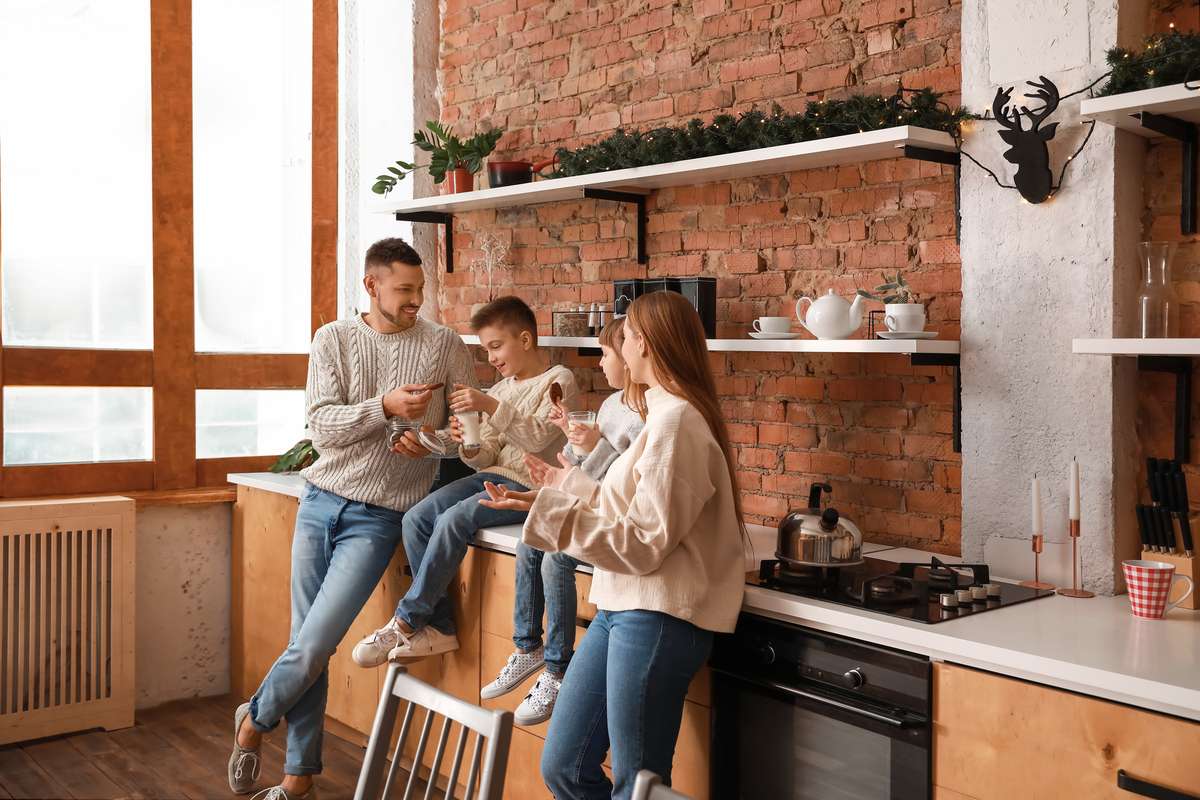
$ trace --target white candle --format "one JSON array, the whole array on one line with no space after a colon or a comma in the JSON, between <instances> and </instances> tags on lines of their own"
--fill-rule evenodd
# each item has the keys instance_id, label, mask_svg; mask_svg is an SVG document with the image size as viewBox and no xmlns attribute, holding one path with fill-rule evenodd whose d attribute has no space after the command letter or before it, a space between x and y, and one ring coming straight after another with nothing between
<instances>
[{"instance_id":1,"label":"white candle","mask_svg":"<svg viewBox=\"0 0 1200 800\"><path fill-rule=\"evenodd\" d=\"M1080 518L1080 479L1079 466L1077 461L1073 459L1071 463L1069 485L1069 519L1077 522Z\"/></svg>"},{"instance_id":2,"label":"white candle","mask_svg":"<svg viewBox=\"0 0 1200 800\"><path fill-rule=\"evenodd\" d=\"M1034 535L1043 533L1041 504L1040 499L1040 481L1036 476L1032 481L1031 493L1032 497L1032 532Z\"/></svg>"}]
</instances>

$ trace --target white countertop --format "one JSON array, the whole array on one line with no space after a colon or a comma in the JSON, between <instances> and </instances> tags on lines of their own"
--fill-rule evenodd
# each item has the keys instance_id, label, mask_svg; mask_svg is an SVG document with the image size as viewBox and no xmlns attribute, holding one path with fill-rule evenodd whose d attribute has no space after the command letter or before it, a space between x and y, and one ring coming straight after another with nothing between
<instances>
[{"instance_id":1,"label":"white countertop","mask_svg":"<svg viewBox=\"0 0 1200 800\"><path fill-rule=\"evenodd\" d=\"M926 655L933 659L956 663L1200 721L1200 612L1177 609L1161 620L1144 620L1131 616L1127 596L1074 599L1058 596L1030 601L994 612L931 625L885 617L869 612L748 585L743 610L823 631ZM228 476L231 482L299 497L303 482L300 477L254 473ZM519 525L480 530L477 545L512 553L520 533ZM898 561L929 557L926 552L868 544L863 549L878 558ZM776 543L773 529L751 525L751 534L757 554L771 554ZM960 559L938 555L951 563Z\"/></svg>"}]
</instances>

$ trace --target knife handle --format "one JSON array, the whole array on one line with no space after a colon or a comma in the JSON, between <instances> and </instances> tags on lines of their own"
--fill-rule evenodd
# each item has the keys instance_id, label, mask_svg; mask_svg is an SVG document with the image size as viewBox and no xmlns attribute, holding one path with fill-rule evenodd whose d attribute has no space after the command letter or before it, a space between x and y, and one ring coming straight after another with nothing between
<instances>
[{"instance_id":1,"label":"knife handle","mask_svg":"<svg viewBox=\"0 0 1200 800\"><path fill-rule=\"evenodd\" d=\"M1180 532L1185 555L1190 557L1193 552L1193 539L1191 531L1190 520L1188 511L1182 511L1179 515Z\"/></svg>"},{"instance_id":2,"label":"knife handle","mask_svg":"<svg viewBox=\"0 0 1200 800\"><path fill-rule=\"evenodd\" d=\"M1148 526L1146 511L1147 507L1143 504L1137 504L1135 508L1137 523L1140 536L1144 550L1153 550L1154 548L1150 540Z\"/></svg>"},{"instance_id":3,"label":"knife handle","mask_svg":"<svg viewBox=\"0 0 1200 800\"><path fill-rule=\"evenodd\" d=\"M1147 483L1149 490L1152 503L1156 504L1160 502L1159 489L1157 479L1158 471L1158 458L1151 457L1147 459Z\"/></svg>"},{"instance_id":4,"label":"knife handle","mask_svg":"<svg viewBox=\"0 0 1200 800\"><path fill-rule=\"evenodd\" d=\"M1166 552L1172 553L1176 552L1176 540L1173 514L1163 506L1158 509L1164 548Z\"/></svg>"},{"instance_id":5,"label":"knife handle","mask_svg":"<svg viewBox=\"0 0 1200 800\"><path fill-rule=\"evenodd\" d=\"M1175 497L1177 502L1177 506L1175 510L1186 513L1190 512L1186 479L1184 474L1180 468L1172 473L1171 477L1175 490Z\"/></svg>"}]
</instances>

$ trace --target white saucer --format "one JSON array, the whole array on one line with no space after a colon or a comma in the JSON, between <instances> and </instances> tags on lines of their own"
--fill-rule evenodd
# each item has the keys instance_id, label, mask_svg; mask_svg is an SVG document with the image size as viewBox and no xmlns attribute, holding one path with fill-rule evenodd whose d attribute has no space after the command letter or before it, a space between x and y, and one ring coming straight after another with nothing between
<instances>
[{"instance_id":1,"label":"white saucer","mask_svg":"<svg viewBox=\"0 0 1200 800\"><path fill-rule=\"evenodd\" d=\"M776 333L758 332L752 331L748 333L750 337L759 340L787 340L800 338L803 334L799 332Z\"/></svg>"},{"instance_id":2,"label":"white saucer","mask_svg":"<svg viewBox=\"0 0 1200 800\"><path fill-rule=\"evenodd\" d=\"M906 332L879 331L878 334L882 339L897 340L935 339L938 335L938 332L934 331Z\"/></svg>"}]
</instances>

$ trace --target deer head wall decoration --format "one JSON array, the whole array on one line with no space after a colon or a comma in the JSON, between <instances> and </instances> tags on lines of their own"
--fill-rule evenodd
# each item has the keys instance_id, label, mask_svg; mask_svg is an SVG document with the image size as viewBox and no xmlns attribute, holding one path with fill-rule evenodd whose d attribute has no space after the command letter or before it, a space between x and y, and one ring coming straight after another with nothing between
<instances>
[{"instance_id":1,"label":"deer head wall decoration","mask_svg":"<svg viewBox=\"0 0 1200 800\"><path fill-rule=\"evenodd\" d=\"M1055 189L1049 158L1048 142L1054 137L1059 123L1041 124L1058 108L1060 96L1056 85L1043 75L1038 82L1028 81L1028 85L1037 90L1024 96L1042 100L1042 107L1031 110L1025 106L1009 108L1013 87L999 89L993 102L993 115L1003 128L999 132L1001 139L1011 147L1003 154L1006 160L1017 165L1014 181L1016 187L1028 202L1036 204L1045 201ZM1027 131L1022 124L1022 116L1031 119L1031 127Z\"/></svg>"}]
</instances>

